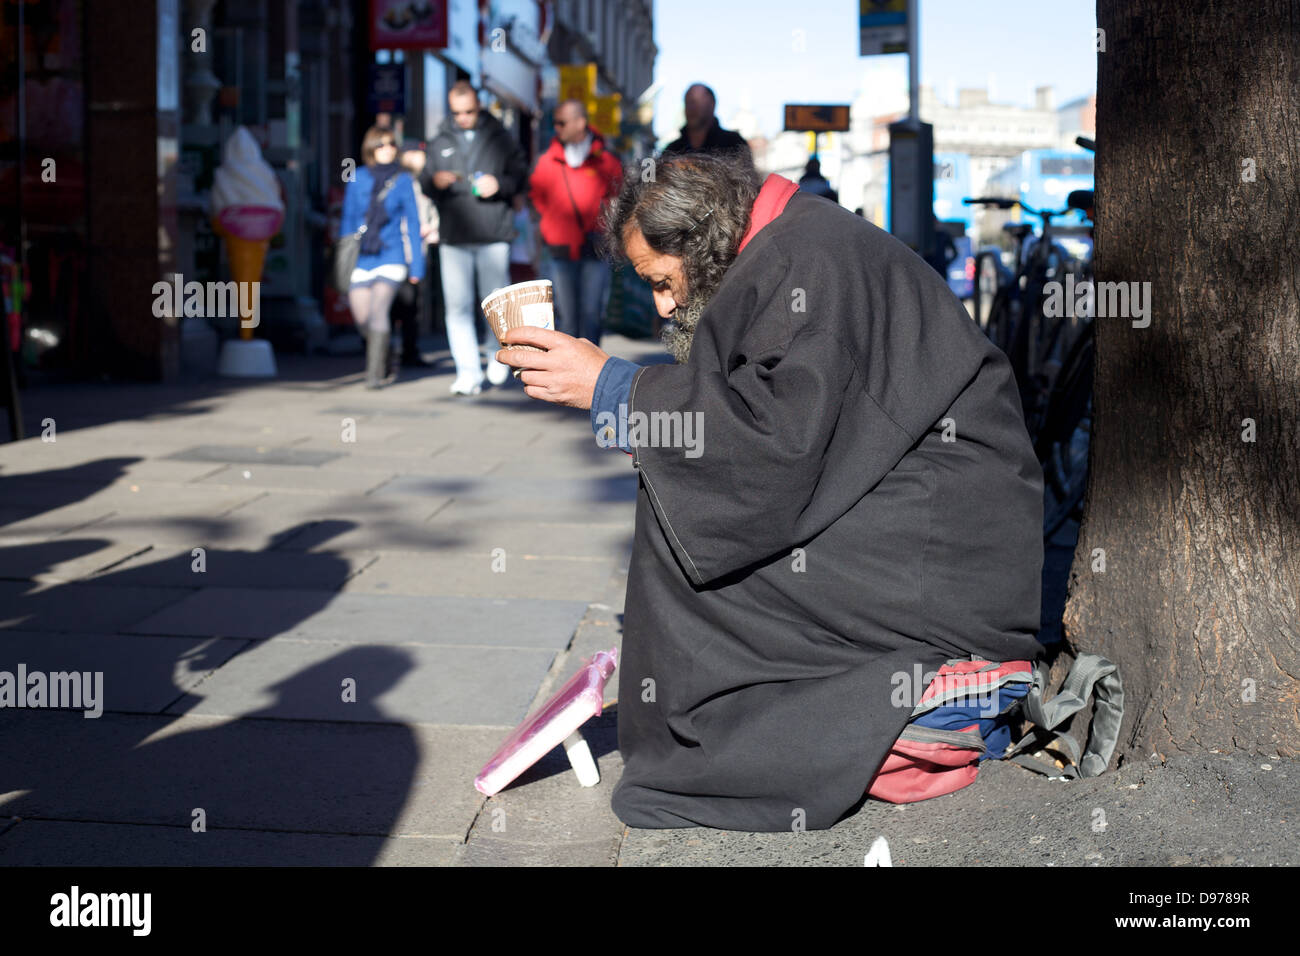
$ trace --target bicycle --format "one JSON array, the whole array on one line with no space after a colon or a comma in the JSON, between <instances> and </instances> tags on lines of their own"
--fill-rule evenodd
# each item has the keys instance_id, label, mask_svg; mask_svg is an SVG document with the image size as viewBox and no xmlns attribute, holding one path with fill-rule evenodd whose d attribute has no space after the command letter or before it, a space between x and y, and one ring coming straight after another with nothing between
<instances>
[{"instance_id":1,"label":"bicycle","mask_svg":"<svg viewBox=\"0 0 1300 956\"><path fill-rule=\"evenodd\" d=\"M1017 270L1011 280L1000 284L992 299L986 319L977 305L977 320L991 341L1007 354L1016 377L1027 428L1033 438L1041 427L1052 385L1064 361L1065 355L1079 334L1079 323L1043 315L1043 299L1048 282L1061 282L1074 259L1053 237L1067 232L1053 223L1054 218L1066 215L1079 206L1069 205L1063 210L1037 210L1017 199L982 197L963 199L963 204L993 206L1002 210L1018 207L1042 220L1042 236L1032 239L1033 227L1030 223L1009 224L1003 228L1017 241Z\"/></svg>"},{"instance_id":2,"label":"bicycle","mask_svg":"<svg viewBox=\"0 0 1300 956\"><path fill-rule=\"evenodd\" d=\"M1044 470L1044 538L1051 539L1070 517L1081 521L1083 500L1088 477L1093 399L1093 379L1095 356L1095 333L1094 316L1089 313L1082 316L1082 328L1066 355L1049 397L1043 425L1035 442L1035 451ZM1094 221L1095 194L1093 190L1080 190L1071 193L1067 200L1070 207L1084 210L1087 220ZM1082 265L1083 281L1092 281L1091 255ZM1095 152L1095 144L1090 138L1078 137L1075 141L1083 148Z\"/></svg>"}]
</instances>

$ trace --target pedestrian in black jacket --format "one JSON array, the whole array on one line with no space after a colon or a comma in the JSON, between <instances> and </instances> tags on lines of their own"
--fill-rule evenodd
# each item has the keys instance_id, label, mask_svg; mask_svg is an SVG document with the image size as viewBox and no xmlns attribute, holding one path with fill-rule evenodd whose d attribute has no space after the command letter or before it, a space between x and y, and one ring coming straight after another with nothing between
<instances>
[{"instance_id":1,"label":"pedestrian in black jacket","mask_svg":"<svg viewBox=\"0 0 1300 956\"><path fill-rule=\"evenodd\" d=\"M838 193L831 186L828 180L821 174L820 163L818 157L814 156L807 161L804 175L798 182L798 187L802 191L821 196L834 202L838 203Z\"/></svg>"},{"instance_id":2,"label":"pedestrian in black jacket","mask_svg":"<svg viewBox=\"0 0 1300 956\"><path fill-rule=\"evenodd\" d=\"M713 152L740 149L749 154L748 144L740 134L721 128L715 116L716 98L710 87L696 83L687 89L685 96L686 125L681 128L681 136L663 149L664 156L676 153L699 152Z\"/></svg>"},{"instance_id":3,"label":"pedestrian in black jacket","mask_svg":"<svg viewBox=\"0 0 1300 956\"><path fill-rule=\"evenodd\" d=\"M526 188L528 160L521 146L496 118L479 107L478 94L469 83L461 80L448 91L449 114L428 146L424 185L438 208L440 223L439 253L449 345L458 372L450 391L462 395L478 395L484 376L475 328L480 299L509 284L509 246L513 233L512 198ZM489 356L486 376L494 384L503 384L510 370ZM489 330L484 346L494 355L497 343Z\"/></svg>"}]
</instances>

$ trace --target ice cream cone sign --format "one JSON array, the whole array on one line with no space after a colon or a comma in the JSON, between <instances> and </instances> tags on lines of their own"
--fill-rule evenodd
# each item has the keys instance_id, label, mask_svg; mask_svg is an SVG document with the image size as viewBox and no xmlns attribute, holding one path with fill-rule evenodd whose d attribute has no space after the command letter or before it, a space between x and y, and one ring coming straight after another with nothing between
<instances>
[{"instance_id":1,"label":"ice cream cone sign","mask_svg":"<svg viewBox=\"0 0 1300 956\"><path fill-rule=\"evenodd\" d=\"M280 229L285 214L279 183L272 169L262 156L259 146L249 131L241 125L228 139L223 150L223 161L215 171L211 199L214 230L223 237L233 280L238 284L253 283L254 295L240 295L241 302L251 303L251 314L245 315L241 310L240 337L246 340L253 338L253 329L259 321L260 284L263 266L270 240Z\"/></svg>"}]
</instances>

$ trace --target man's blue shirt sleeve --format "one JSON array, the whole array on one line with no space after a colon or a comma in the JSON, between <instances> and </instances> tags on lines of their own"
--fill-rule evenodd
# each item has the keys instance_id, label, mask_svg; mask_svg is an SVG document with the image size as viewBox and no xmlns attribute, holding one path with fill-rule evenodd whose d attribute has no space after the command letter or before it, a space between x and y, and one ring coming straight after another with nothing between
<instances>
[{"instance_id":1,"label":"man's blue shirt sleeve","mask_svg":"<svg viewBox=\"0 0 1300 956\"><path fill-rule=\"evenodd\" d=\"M620 422L624 419L633 379L641 367L625 359L610 357L602 368L594 390L591 411L591 417L593 430L604 447L613 447L619 438L626 440L627 426L620 427ZM618 444L620 449L630 454L632 450L628 444ZM620 416L620 407L624 410Z\"/></svg>"}]
</instances>

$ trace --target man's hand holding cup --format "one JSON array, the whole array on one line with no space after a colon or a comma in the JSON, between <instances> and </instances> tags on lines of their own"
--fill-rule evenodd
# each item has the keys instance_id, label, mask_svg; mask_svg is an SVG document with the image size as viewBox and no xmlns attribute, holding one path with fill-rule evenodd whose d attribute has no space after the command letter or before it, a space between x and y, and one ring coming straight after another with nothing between
<instances>
[{"instance_id":1,"label":"man's hand holding cup","mask_svg":"<svg viewBox=\"0 0 1300 956\"><path fill-rule=\"evenodd\" d=\"M597 380L609 355L588 340L575 338L550 329L523 326L509 330L501 340L504 345L527 345L544 351L526 351L504 348L497 353L497 360L518 370L516 374L529 397L576 408L590 409Z\"/></svg>"}]
</instances>

